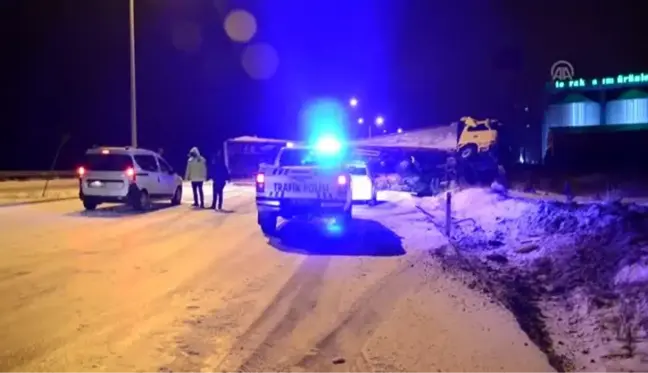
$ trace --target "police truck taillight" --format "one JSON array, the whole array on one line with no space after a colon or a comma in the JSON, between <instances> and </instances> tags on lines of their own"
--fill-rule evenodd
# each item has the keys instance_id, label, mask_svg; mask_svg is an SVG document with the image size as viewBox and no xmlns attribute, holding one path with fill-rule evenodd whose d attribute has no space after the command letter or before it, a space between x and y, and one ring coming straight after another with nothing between
<instances>
[{"instance_id":1,"label":"police truck taillight","mask_svg":"<svg viewBox=\"0 0 648 373\"><path fill-rule=\"evenodd\" d=\"M265 177L264 173L258 173L256 176L256 186L257 192L263 192L265 187Z\"/></svg>"},{"instance_id":2,"label":"police truck taillight","mask_svg":"<svg viewBox=\"0 0 648 373\"><path fill-rule=\"evenodd\" d=\"M341 195L347 193L349 186L350 182L350 178L345 174L342 174L337 176L338 194Z\"/></svg>"}]
</instances>

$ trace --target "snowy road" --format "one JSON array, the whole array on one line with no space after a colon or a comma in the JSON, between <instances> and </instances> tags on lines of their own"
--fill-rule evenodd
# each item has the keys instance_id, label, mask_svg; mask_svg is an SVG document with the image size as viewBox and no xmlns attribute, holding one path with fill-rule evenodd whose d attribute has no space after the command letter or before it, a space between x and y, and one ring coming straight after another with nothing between
<instances>
[{"instance_id":1,"label":"snowy road","mask_svg":"<svg viewBox=\"0 0 648 373\"><path fill-rule=\"evenodd\" d=\"M429 226L407 195L389 194L390 201L373 208L357 207L354 227L343 236L328 236L311 226L288 222L280 231L281 240L268 242L257 229L252 190L238 187L228 191L227 213L192 209L185 205L137 215L122 208L109 207L90 213L82 212L78 200L0 208L0 370L41 371L230 371L235 370L352 371L551 371L545 356L524 336L510 314L455 279L447 278L428 252L444 244L444 239Z\"/></svg>"}]
</instances>

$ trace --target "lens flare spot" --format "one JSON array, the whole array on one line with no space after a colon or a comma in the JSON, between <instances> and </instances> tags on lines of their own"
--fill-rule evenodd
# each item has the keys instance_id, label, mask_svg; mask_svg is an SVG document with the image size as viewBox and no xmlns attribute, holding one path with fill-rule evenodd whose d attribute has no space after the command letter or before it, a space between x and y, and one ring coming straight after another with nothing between
<instances>
[{"instance_id":1,"label":"lens flare spot","mask_svg":"<svg viewBox=\"0 0 648 373\"><path fill-rule=\"evenodd\" d=\"M258 43L247 46L243 52L242 59L242 65L247 74L253 79L262 80L270 79L277 71L279 63L278 53L271 45L263 43Z\"/></svg>"},{"instance_id":2,"label":"lens flare spot","mask_svg":"<svg viewBox=\"0 0 648 373\"><path fill-rule=\"evenodd\" d=\"M241 43L247 43L253 38L257 31L257 23L255 18L252 14L245 10L237 9L229 12L224 21L224 26L227 36L233 41Z\"/></svg>"}]
</instances>

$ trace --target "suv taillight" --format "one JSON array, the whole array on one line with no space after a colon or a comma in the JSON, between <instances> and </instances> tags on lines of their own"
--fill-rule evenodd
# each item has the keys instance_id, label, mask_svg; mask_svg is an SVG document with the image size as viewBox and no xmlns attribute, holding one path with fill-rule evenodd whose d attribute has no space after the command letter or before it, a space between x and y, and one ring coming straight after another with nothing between
<instances>
[{"instance_id":1,"label":"suv taillight","mask_svg":"<svg viewBox=\"0 0 648 373\"><path fill-rule=\"evenodd\" d=\"M256 188L257 192L263 192L265 187L265 177L264 173L258 173L256 176Z\"/></svg>"},{"instance_id":2,"label":"suv taillight","mask_svg":"<svg viewBox=\"0 0 648 373\"><path fill-rule=\"evenodd\" d=\"M135 182L136 180L136 173L134 168L132 167L128 167L125 172L126 176L130 179L131 182Z\"/></svg>"}]
</instances>

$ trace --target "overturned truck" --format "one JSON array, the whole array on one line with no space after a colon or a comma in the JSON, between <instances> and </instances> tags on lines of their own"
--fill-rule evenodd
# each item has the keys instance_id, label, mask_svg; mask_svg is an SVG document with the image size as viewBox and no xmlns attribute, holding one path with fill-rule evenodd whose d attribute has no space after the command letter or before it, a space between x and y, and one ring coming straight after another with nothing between
<instances>
[{"instance_id":1,"label":"overturned truck","mask_svg":"<svg viewBox=\"0 0 648 373\"><path fill-rule=\"evenodd\" d=\"M457 183L466 184L491 183L496 176L498 168L497 155L497 139L496 120L477 121L469 117L463 117L461 122L443 126L438 126L354 141L353 145L356 149L376 151L380 163L377 168L380 174L397 174L396 180L406 189L421 195L437 193ZM395 182L388 179L388 188L393 188Z\"/></svg>"},{"instance_id":2,"label":"overturned truck","mask_svg":"<svg viewBox=\"0 0 648 373\"><path fill-rule=\"evenodd\" d=\"M436 193L456 183L474 184L479 183L490 183L497 175L497 159L496 154L497 132L492 121L477 121L469 117L463 117L461 122L443 126L438 126L353 141L349 144L351 149L350 156L356 160L363 159L372 169L374 174L382 175L387 184L383 183L382 188L408 190L421 195ZM239 178L252 178L261 163L272 163L281 148L286 146L299 145L298 141L243 136L226 141L224 146L227 163L233 176ZM397 175L393 178L385 177L385 175Z\"/></svg>"}]
</instances>

